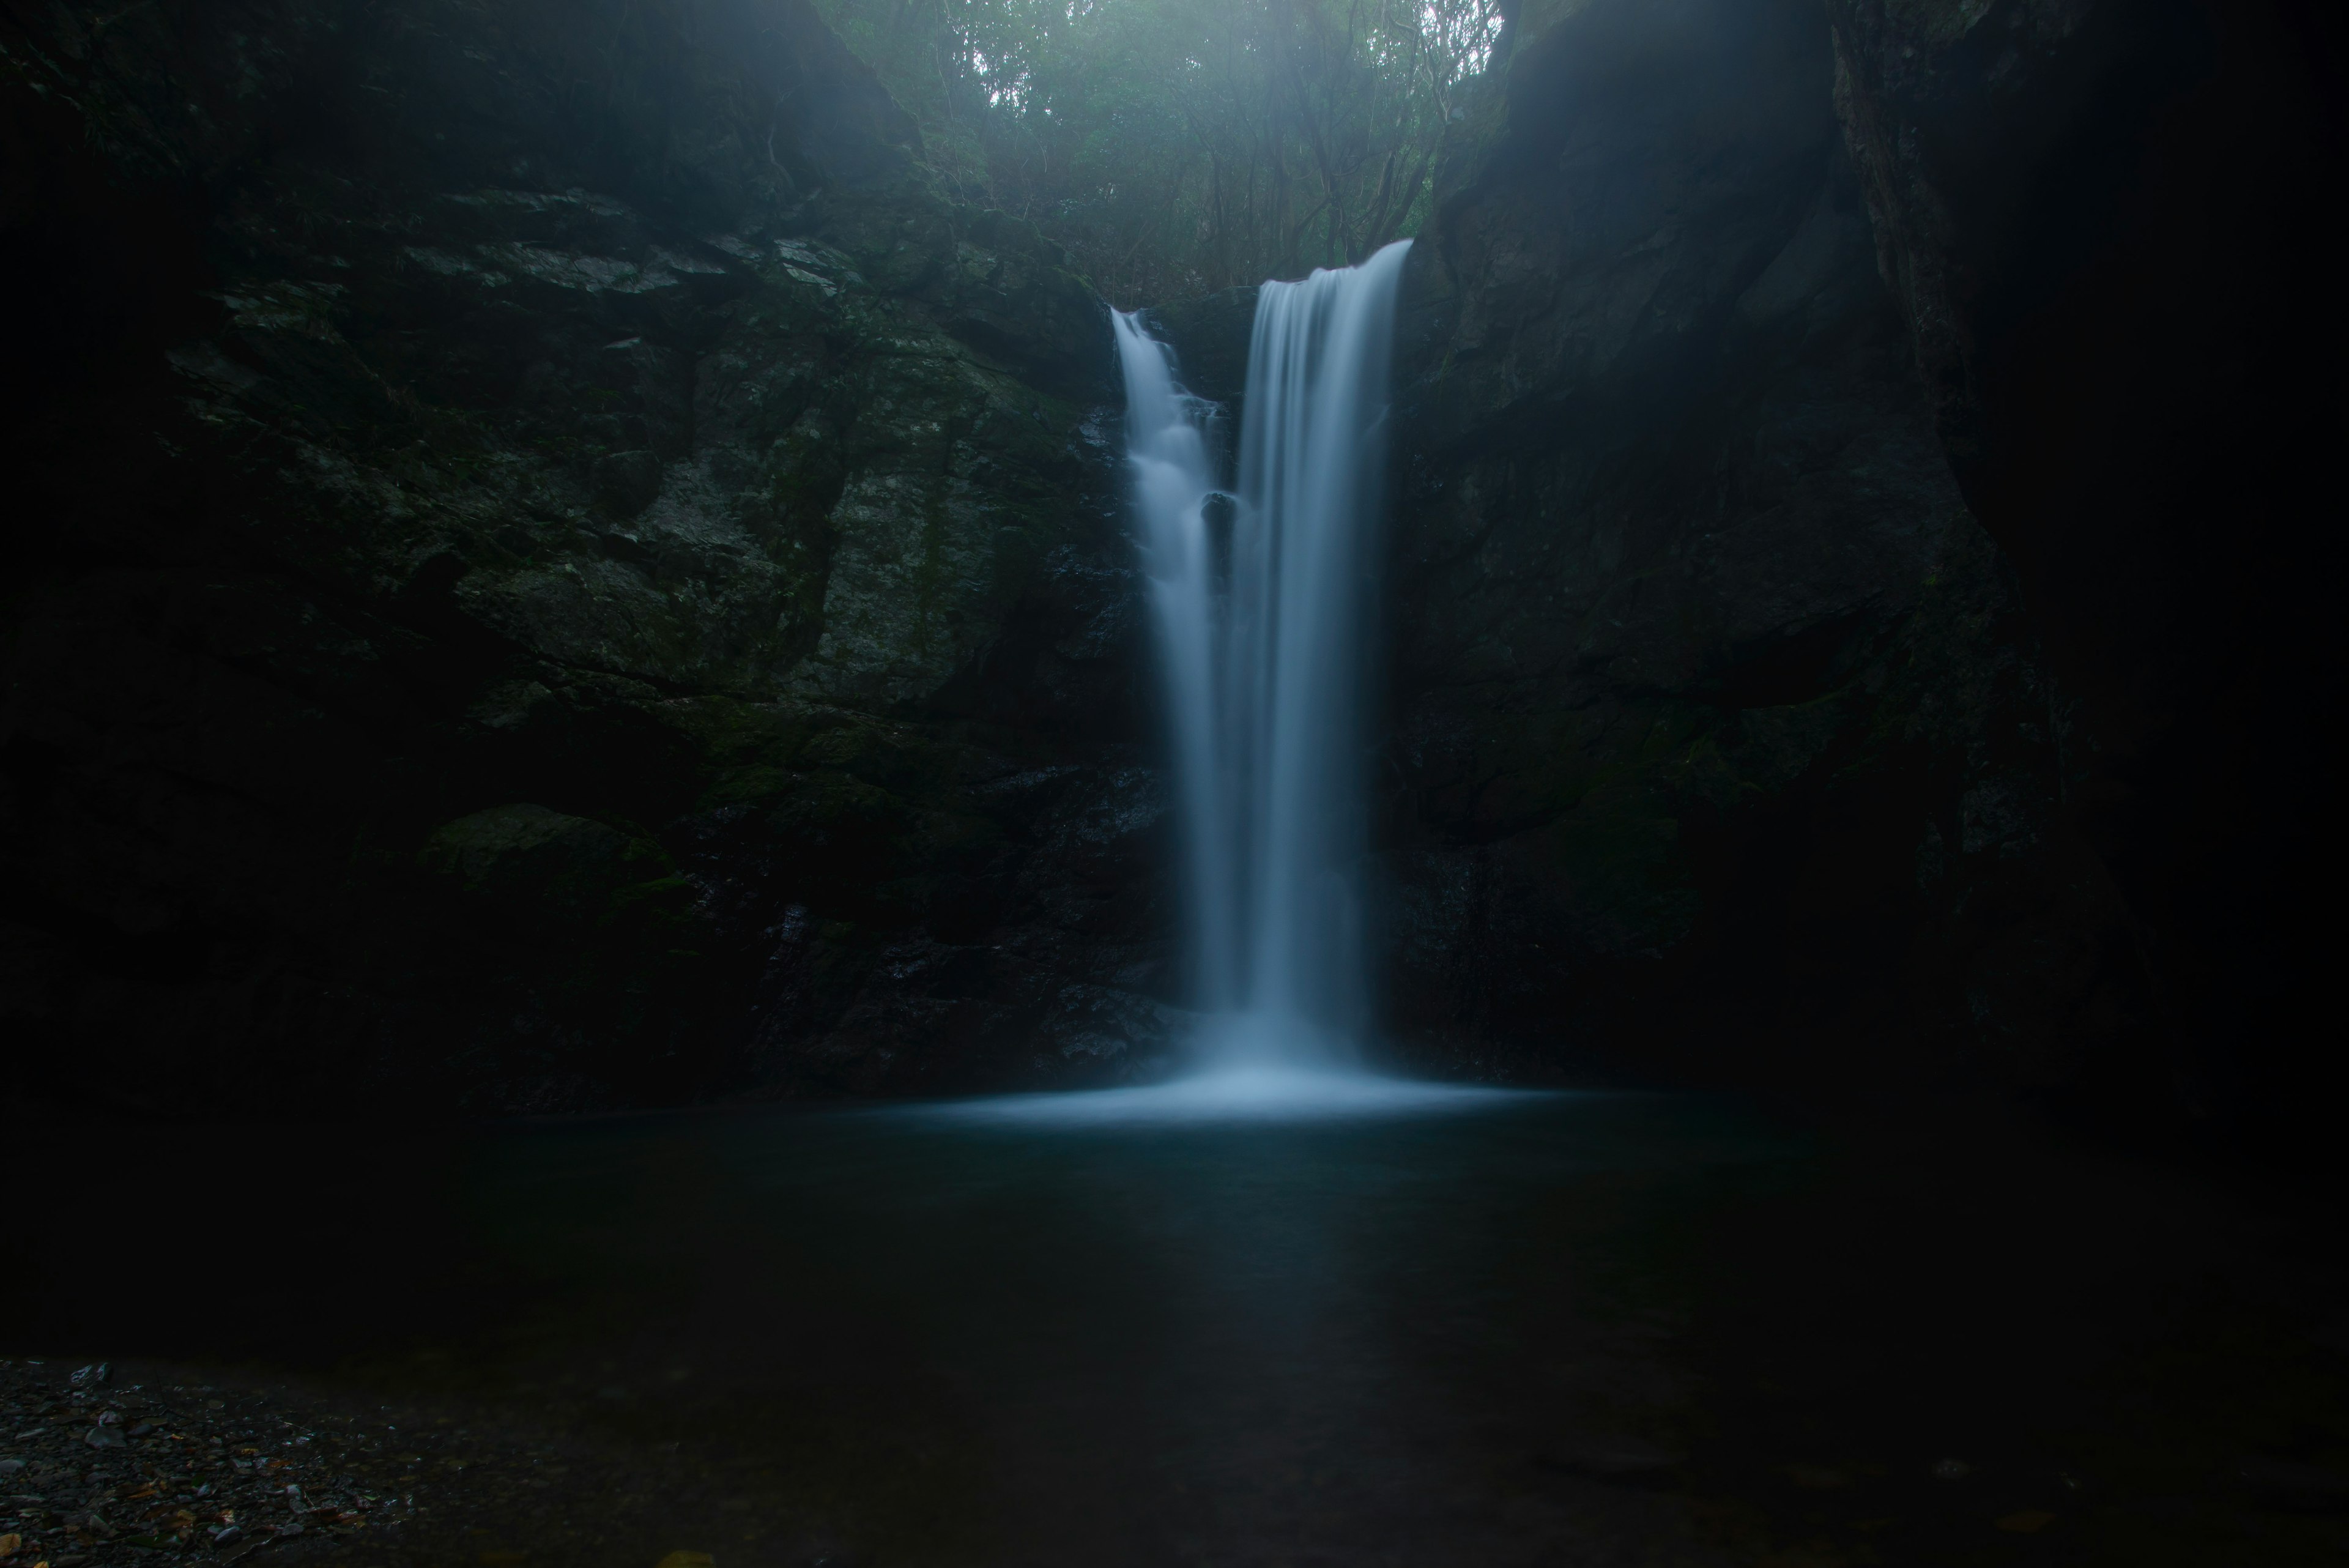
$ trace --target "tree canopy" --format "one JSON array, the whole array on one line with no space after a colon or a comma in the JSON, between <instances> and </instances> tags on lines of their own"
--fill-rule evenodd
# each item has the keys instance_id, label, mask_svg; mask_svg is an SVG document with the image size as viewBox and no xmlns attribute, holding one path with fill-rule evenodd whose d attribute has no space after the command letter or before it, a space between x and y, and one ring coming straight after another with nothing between
<instances>
[{"instance_id":1,"label":"tree canopy","mask_svg":"<svg viewBox=\"0 0 2349 1568\"><path fill-rule=\"evenodd\" d=\"M1415 229L1425 213L1437 162L1463 114L1462 92L1488 60L1502 23L1498 0L818 0L830 20L920 121L932 164L962 198L1023 215L1064 245L1106 296L1126 306L1353 262Z\"/></svg>"}]
</instances>

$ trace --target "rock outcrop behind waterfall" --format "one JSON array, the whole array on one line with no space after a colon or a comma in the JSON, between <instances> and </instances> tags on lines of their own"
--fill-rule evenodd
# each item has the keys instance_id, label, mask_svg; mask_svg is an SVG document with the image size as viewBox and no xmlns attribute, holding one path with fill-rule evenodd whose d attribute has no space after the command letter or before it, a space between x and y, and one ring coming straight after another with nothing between
<instances>
[{"instance_id":1,"label":"rock outcrop behind waterfall","mask_svg":"<svg viewBox=\"0 0 2349 1568\"><path fill-rule=\"evenodd\" d=\"M246 4L28 8L0 28L11 176L4 253L26 318L11 343L9 684L0 782L0 1012L26 1091L157 1109L278 1102L581 1106L735 1092L965 1086L1082 1078L1161 1031L1155 788L1141 759L1105 307L1029 226L941 197L910 121L801 0L492 5L255 0Z\"/></svg>"}]
</instances>

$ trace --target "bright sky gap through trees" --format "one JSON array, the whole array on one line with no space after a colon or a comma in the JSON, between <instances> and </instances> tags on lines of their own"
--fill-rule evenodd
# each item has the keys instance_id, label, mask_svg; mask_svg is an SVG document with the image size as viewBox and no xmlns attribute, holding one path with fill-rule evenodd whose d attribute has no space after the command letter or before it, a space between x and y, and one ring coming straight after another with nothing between
<instances>
[{"instance_id":1,"label":"bright sky gap through trees","mask_svg":"<svg viewBox=\"0 0 2349 1568\"><path fill-rule=\"evenodd\" d=\"M1440 162L1465 117L1464 90L1489 60L1502 26L1496 0L819 0L835 26L920 122L930 163L963 200L1022 215L1069 249L1077 265L1111 300L1129 306L1358 262L1420 226Z\"/></svg>"}]
</instances>

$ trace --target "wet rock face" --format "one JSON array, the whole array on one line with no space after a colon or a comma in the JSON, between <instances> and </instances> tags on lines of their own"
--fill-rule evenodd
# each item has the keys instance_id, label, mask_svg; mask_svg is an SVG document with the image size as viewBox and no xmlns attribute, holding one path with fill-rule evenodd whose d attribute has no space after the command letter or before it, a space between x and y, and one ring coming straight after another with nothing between
<instances>
[{"instance_id":1,"label":"wet rock face","mask_svg":"<svg viewBox=\"0 0 2349 1568\"><path fill-rule=\"evenodd\" d=\"M1 782L0 1013L57 1093L161 1108L378 1090L435 1105L556 1106L752 1090L889 1089L1120 1075L1163 1035L1154 789L1134 742L1134 627L1114 451L1116 385L1104 307L1030 227L949 204L930 185L911 123L803 5L361 5L295 1L224 6L58 7L6 28L5 134L27 178L5 214L15 292L47 302L9 376L16 555Z\"/></svg>"},{"instance_id":2,"label":"wet rock face","mask_svg":"<svg viewBox=\"0 0 2349 1568\"><path fill-rule=\"evenodd\" d=\"M2328 907L2340 877L2333 735L2306 718L2337 701L2343 666L2335 598L2342 318L2330 306L2339 250L2339 189L2348 53L2337 9L2280 0L1889 5L1831 0L1839 116L1874 221L1880 273L1902 308L1936 423L1970 505L2014 565L2069 707L2068 801L2081 836L2125 895L2161 999L2139 1054L2177 1085L2177 1098L2275 1151L2338 1149L2326 1112L2344 1086L2338 1054L2310 1051L2302 1023L2333 961Z\"/></svg>"},{"instance_id":3,"label":"wet rock face","mask_svg":"<svg viewBox=\"0 0 2349 1568\"><path fill-rule=\"evenodd\" d=\"M1897 302L1879 279L1869 210L1835 118L1832 40L1815 6L1679 2L1524 8L1502 76L1448 174L1437 223L1413 253L1404 309L1385 822L1394 898L1391 1002L1404 1040L1441 1058L1509 1073L1566 1061L1712 1075L1929 1076L1984 1054L2012 1081L2067 1084L2125 1022L2142 984L2110 887L2058 813L2063 714L2001 554L1976 522L1951 470Z\"/></svg>"},{"instance_id":4,"label":"wet rock face","mask_svg":"<svg viewBox=\"0 0 2349 1568\"><path fill-rule=\"evenodd\" d=\"M1237 425L1237 410L1246 393L1247 367L1258 291L1254 286L1226 289L1200 298L1154 306L1143 317L1153 335L1174 351L1181 385L1193 393L1224 405Z\"/></svg>"}]
</instances>

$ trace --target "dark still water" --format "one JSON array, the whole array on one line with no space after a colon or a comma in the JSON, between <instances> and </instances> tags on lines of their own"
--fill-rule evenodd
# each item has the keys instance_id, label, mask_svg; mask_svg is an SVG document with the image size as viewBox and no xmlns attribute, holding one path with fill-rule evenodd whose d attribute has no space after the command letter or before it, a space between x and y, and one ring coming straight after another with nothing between
<instances>
[{"instance_id":1,"label":"dark still water","mask_svg":"<svg viewBox=\"0 0 2349 1568\"><path fill-rule=\"evenodd\" d=\"M535 1560L651 1563L668 1546L711 1551L721 1563L1313 1564L2087 1562L2324 1562L2347 1537L2326 1508L2245 1490L2242 1458L2317 1469L2349 1458L2341 1366L2323 1347L2327 1287L2282 1220L2253 1244L2227 1204L2185 1180L1980 1130L1795 1134L1728 1105L1655 1096L1491 1094L1376 1105L1299 1120L1066 1113L1133 1108L1111 1098L854 1110L740 1111L515 1126L446 1139L257 1127L82 1138L39 1159L76 1176L34 1221L45 1288L7 1309L12 1353L149 1357L291 1380L326 1400L457 1428L534 1432L604 1460L557 1472L519 1515L421 1518L408 1545L424 1562L466 1563L563 1532Z\"/></svg>"}]
</instances>

